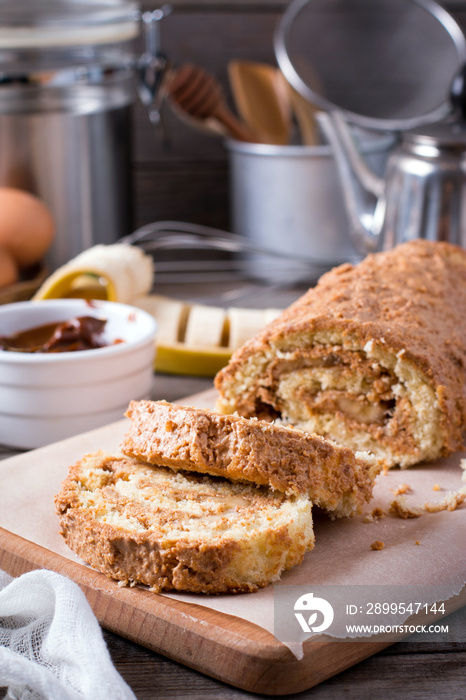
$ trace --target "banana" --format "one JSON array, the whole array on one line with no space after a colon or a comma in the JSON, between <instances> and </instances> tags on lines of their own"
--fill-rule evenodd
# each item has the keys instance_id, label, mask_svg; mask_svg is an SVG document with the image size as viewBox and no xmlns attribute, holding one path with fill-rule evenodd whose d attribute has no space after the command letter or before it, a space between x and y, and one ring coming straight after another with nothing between
<instances>
[{"instance_id":1,"label":"banana","mask_svg":"<svg viewBox=\"0 0 466 700\"><path fill-rule=\"evenodd\" d=\"M187 321L190 309L190 305L184 302L159 295L151 295L138 298L134 302L134 306L146 311L156 318L158 327L157 332L157 343L159 347L164 346L169 346L179 342L184 338Z\"/></svg>"},{"instance_id":2,"label":"banana","mask_svg":"<svg viewBox=\"0 0 466 700\"><path fill-rule=\"evenodd\" d=\"M242 346L248 340L252 337L265 325L279 315L280 311L275 309L253 309L230 307L227 313L229 328L229 336L228 347L233 351Z\"/></svg>"},{"instance_id":3,"label":"banana","mask_svg":"<svg viewBox=\"0 0 466 700\"><path fill-rule=\"evenodd\" d=\"M184 340L185 345L189 347L203 346L212 347L220 347L224 338L226 314L225 309L216 307L197 305L193 305L190 310L188 318Z\"/></svg>"},{"instance_id":4,"label":"banana","mask_svg":"<svg viewBox=\"0 0 466 700\"><path fill-rule=\"evenodd\" d=\"M137 247L118 243L111 245L98 245L88 249L58 269L48 277L33 297L35 300L66 297L98 298L132 304L152 314L158 323L155 369L162 372L207 376L212 376L228 362L233 351L242 345L282 311L275 309L262 310L232 307L228 310L218 307L190 303L149 293L153 283L154 269L152 258Z\"/></svg>"},{"instance_id":5,"label":"banana","mask_svg":"<svg viewBox=\"0 0 466 700\"><path fill-rule=\"evenodd\" d=\"M227 363L231 355L230 349L219 345L225 315L225 311L214 307L192 306L187 303L160 295L149 295L135 300L134 305L152 314L156 319L158 324L155 365L156 371L172 374L183 374L197 376L212 376Z\"/></svg>"},{"instance_id":6,"label":"banana","mask_svg":"<svg viewBox=\"0 0 466 700\"><path fill-rule=\"evenodd\" d=\"M172 345L161 345L157 343L157 348L155 362L155 371L164 373L197 376L212 377L223 367L227 364L231 356L231 352L228 348L220 347L188 347L183 343L179 343Z\"/></svg>"},{"instance_id":7,"label":"banana","mask_svg":"<svg viewBox=\"0 0 466 700\"><path fill-rule=\"evenodd\" d=\"M139 247L122 244L98 245L86 250L59 268L48 277L32 299L36 300L74 296L83 296L91 298L102 297L108 300L131 304L135 298L148 294L153 284L154 271L152 258L144 253Z\"/></svg>"},{"instance_id":8,"label":"banana","mask_svg":"<svg viewBox=\"0 0 466 700\"><path fill-rule=\"evenodd\" d=\"M227 310L217 307L201 305L194 305L159 295L151 295L134 300L134 305L151 313L158 320L157 349L155 364L155 369L160 372L204 376L212 376L228 362L233 351L256 333L260 328L282 312L276 309L257 310L253 309L231 308Z\"/></svg>"}]
</instances>

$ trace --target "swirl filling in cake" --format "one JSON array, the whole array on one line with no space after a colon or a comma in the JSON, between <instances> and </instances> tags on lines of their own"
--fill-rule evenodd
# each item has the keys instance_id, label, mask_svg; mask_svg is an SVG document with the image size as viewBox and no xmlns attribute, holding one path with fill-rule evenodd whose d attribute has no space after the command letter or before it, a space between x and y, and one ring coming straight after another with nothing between
<instances>
[{"instance_id":1,"label":"swirl filling in cake","mask_svg":"<svg viewBox=\"0 0 466 700\"><path fill-rule=\"evenodd\" d=\"M309 291L233 356L228 366L217 375L216 385L220 393L217 409L223 413L236 413L248 417L255 416L320 434L356 451L369 451L388 465L405 467L424 460L433 460L460 448L466 423L466 251L455 246L418 240L402 245L391 251L369 256L357 266L343 265L323 276L316 287Z\"/></svg>"}]
</instances>

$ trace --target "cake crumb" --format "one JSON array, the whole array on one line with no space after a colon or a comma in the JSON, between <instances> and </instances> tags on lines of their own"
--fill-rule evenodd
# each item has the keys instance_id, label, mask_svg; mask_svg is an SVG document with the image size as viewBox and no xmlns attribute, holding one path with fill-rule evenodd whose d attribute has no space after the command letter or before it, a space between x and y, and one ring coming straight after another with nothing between
<instances>
[{"instance_id":1,"label":"cake crumb","mask_svg":"<svg viewBox=\"0 0 466 700\"><path fill-rule=\"evenodd\" d=\"M390 506L389 512L396 516L404 519L421 517L422 512L433 513L439 512L447 510L452 511L456 510L466 499L466 485L453 492L448 492L443 500L437 503L426 502L422 508L408 506L405 499L396 492L396 497L393 501ZM435 485L433 490L442 490L440 486ZM402 491L401 493L406 493Z\"/></svg>"},{"instance_id":2,"label":"cake crumb","mask_svg":"<svg viewBox=\"0 0 466 700\"><path fill-rule=\"evenodd\" d=\"M402 494L412 493L412 488L407 484L404 483L399 485L398 486L397 488L393 490L395 496L404 495Z\"/></svg>"},{"instance_id":3,"label":"cake crumb","mask_svg":"<svg viewBox=\"0 0 466 700\"><path fill-rule=\"evenodd\" d=\"M422 509L418 508L414 508L409 506L408 505L403 497L397 496L393 501L390 506L389 512L398 517L403 519L414 518L420 517L422 513Z\"/></svg>"},{"instance_id":4,"label":"cake crumb","mask_svg":"<svg viewBox=\"0 0 466 700\"><path fill-rule=\"evenodd\" d=\"M438 484L434 484L432 488L433 491L439 491L443 490L441 486Z\"/></svg>"},{"instance_id":5,"label":"cake crumb","mask_svg":"<svg viewBox=\"0 0 466 700\"><path fill-rule=\"evenodd\" d=\"M381 508L377 507L373 509L371 513L367 514L366 515L363 519L364 524L365 523L374 522L379 520L385 517L385 513Z\"/></svg>"},{"instance_id":6,"label":"cake crumb","mask_svg":"<svg viewBox=\"0 0 466 700\"><path fill-rule=\"evenodd\" d=\"M419 546L421 544L419 540L417 540L414 542L416 543L414 544Z\"/></svg>"},{"instance_id":7,"label":"cake crumb","mask_svg":"<svg viewBox=\"0 0 466 700\"><path fill-rule=\"evenodd\" d=\"M377 540L370 545L372 550L374 550L375 551L384 549L385 545L384 542Z\"/></svg>"},{"instance_id":8,"label":"cake crumb","mask_svg":"<svg viewBox=\"0 0 466 700\"><path fill-rule=\"evenodd\" d=\"M449 492L441 502L437 503L425 503L424 508L425 511L431 513L439 512L445 510L453 511L466 500L466 486L454 492Z\"/></svg>"}]
</instances>

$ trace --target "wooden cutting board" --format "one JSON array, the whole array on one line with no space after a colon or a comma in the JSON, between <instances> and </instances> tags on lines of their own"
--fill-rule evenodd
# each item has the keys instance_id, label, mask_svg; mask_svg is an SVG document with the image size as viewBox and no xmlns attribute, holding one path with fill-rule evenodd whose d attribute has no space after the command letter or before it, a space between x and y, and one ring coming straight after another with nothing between
<instances>
[{"instance_id":1,"label":"wooden cutting board","mask_svg":"<svg viewBox=\"0 0 466 700\"><path fill-rule=\"evenodd\" d=\"M311 687L388 646L388 642L372 641L356 642L308 641L303 644L303 657L298 660L287 647L275 639L271 633L246 620L203 606L207 598L199 596L199 605L156 594L141 587L126 588L84 565L38 543L33 531L27 538L21 537L11 526L0 528L0 568L16 577L31 569L46 568L65 575L75 581L83 590L100 623L107 629L215 678L251 692L273 695L295 693ZM79 457L76 451L102 448L107 450L115 435L110 426L67 441L0 462L0 479L3 485L0 497L0 526L5 524L1 503L10 502L20 494L29 513L35 512L38 524L50 519L57 524L52 502L47 504L36 497L37 488L33 477L52 454L70 463ZM210 391L182 402L205 406L212 403L214 393ZM449 611L456 610L466 602L464 592L449 601ZM124 428L118 424L118 433Z\"/></svg>"},{"instance_id":2,"label":"wooden cutting board","mask_svg":"<svg viewBox=\"0 0 466 700\"><path fill-rule=\"evenodd\" d=\"M198 606L184 603L138 588L123 588L103 575L64 558L0 528L0 567L15 577L33 569L44 568L58 572L75 581L84 592L96 616L103 627L206 674L251 692L270 694L296 693L313 686L386 647L387 643L306 643L302 660L298 661L292 653L269 633L246 621Z\"/></svg>"}]
</instances>

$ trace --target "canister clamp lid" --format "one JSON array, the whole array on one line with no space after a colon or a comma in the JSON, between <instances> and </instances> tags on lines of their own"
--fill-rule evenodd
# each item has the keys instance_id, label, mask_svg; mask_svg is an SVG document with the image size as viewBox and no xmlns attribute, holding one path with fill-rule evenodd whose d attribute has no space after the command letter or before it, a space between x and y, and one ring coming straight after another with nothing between
<instances>
[{"instance_id":1,"label":"canister clamp lid","mask_svg":"<svg viewBox=\"0 0 466 700\"><path fill-rule=\"evenodd\" d=\"M95 45L124 42L135 38L139 33L139 23L140 14L137 2L116 3L103 0L96 2L79 2L75 0L47 0L39 2L35 0L5 0L2 4L0 19L0 50L10 49L14 50Z\"/></svg>"}]
</instances>

